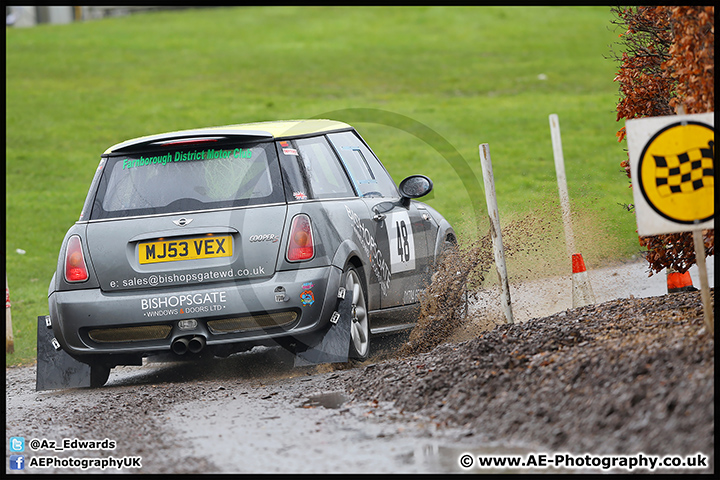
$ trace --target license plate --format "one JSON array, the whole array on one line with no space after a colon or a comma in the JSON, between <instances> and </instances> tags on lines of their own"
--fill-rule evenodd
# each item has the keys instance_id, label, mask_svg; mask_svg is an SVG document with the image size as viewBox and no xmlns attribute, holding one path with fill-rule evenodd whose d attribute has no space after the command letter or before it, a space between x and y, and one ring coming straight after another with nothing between
<instances>
[{"instance_id":1,"label":"license plate","mask_svg":"<svg viewBox=\"0 0 720 480\"><path fill-rule=\"evenodd\" d=\"M200 259L227 257L232 256L232 236L205 236L195 238L185 239L161 240L150 242L145 242L138 244L139 264L145 264Z\"/></svg>"}]
</instances>

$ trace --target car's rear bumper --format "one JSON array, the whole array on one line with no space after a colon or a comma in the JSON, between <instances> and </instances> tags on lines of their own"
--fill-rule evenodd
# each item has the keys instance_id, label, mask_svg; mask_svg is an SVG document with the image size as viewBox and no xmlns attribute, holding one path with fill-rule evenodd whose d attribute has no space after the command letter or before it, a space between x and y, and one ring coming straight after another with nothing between
<instances>
[{"instance_id":1,"label":"car's rear bumper","mask_svg":"<svg viewBox=\"0 0 720 480\"><path fill-rule=\"evenodd\" d=\"M132 292L110 293L95 289L52 292L49 297L50 315L54 333L63 348L73 356L104 354L125 354L148 355L169 352L174 341L181 337L203 336L206 346L220 346L240 343L255 344L288 337L295 337L313 333L325 327L339 304L337 295L343 271L333 266L278 272L271 278L259 281L248 280L196 285L189 287L158 288ZM178 321L195 319L197 324L194 328L181 329Z\"/></svg>"}]
</instances>

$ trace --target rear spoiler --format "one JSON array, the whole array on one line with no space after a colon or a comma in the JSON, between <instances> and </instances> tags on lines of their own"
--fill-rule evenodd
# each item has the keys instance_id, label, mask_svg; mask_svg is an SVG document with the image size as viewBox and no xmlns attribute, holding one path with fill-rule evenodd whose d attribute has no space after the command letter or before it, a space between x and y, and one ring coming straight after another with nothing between
<instances>
[{"instance_id":1,"label":"rear spoiler","mask_svg":"<svg viewBox=\"0 0 720 480\"><path fill-rule=\"evenodd\" d=\"M143 137L138 138L120 143L108 148L102 157L107 157L122 154L127 154L143 152L167 147L173 145L200 143L224 142L231 141L256 141L272 139L274 135L268 132L256 130L249 130L243 131L218 129L206 130L191 130L183 132L174 132Z\"/></svg>"}]
</instances>

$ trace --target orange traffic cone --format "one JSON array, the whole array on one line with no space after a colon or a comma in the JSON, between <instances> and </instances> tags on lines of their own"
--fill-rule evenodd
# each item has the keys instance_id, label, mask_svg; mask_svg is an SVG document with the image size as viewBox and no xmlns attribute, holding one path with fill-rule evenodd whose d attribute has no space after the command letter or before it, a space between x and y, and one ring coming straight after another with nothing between
<instances>
[{"instance_id":1,"label":"orange traffic cone","mask_svg":"<svg viewBox=\"0 0 720 480\"><path fill-rule=\"evenodd\" d=\"M573 308L595 303L594 295L589 280L583 259L581 254L572 254L573 284Z\"/></svg>"},{"instance_id":2,"label":"orange traffic cone","mask_svg":"<svg viewBox=\"0 0 720 480\"><path fill-rule=\"evenodd\" d=\"M693 286L692 280L689 271L681 273L669 267L666 269L667 279L667 285L668 293L673 293L689 291L697 291L698 289Z\"/></svg>"}]
</instances>

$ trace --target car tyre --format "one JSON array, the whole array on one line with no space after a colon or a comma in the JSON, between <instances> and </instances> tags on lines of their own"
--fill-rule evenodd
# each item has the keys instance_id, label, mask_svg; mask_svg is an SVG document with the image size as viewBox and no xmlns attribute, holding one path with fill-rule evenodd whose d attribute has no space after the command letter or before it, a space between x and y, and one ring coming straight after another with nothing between
<instances>
[{"instance_id":1,"label":"car tyre","mask_svg":"<svg viewBox=\"0 0 720 480\"><path fill-rule=\"evenodd\" d=\"M370 333L369 322L366 299L360 275L354 267L350 267L346 270L345 281L346 295L350 295L351 301L351 336L349 357L351 360L364 361L369 357L370 347Z\"/></svg>"}]
</instances>

